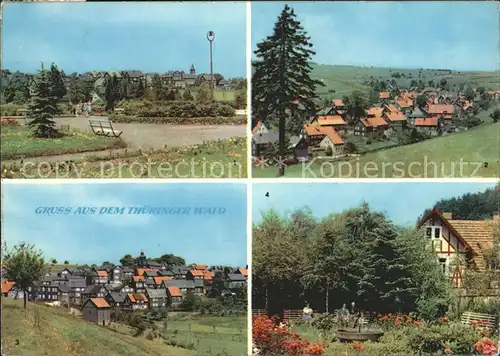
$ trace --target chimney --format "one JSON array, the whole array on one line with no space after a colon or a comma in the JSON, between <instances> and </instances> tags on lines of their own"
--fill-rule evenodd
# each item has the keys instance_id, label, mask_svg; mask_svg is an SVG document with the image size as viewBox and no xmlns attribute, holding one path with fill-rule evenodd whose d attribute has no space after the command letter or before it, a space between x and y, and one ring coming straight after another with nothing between
<instances>
[{"instance_id":1,"label":"chimney","mask_svg":"<svg viewBox=\"0 0 500 356\"><path fill-rule=\"evenodd\" d=\"M442 215L446 220L452 220L452 213L450 212L443 212Z\"/></svg>"}]
</instances>

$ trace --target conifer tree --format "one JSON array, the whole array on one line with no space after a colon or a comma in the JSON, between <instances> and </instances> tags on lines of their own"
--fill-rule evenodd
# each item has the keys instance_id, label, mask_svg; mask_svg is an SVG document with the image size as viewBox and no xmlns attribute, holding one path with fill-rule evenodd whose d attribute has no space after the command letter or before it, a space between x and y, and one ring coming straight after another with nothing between
<instances>
[{"instance_id":1,"label":"conifer tree","mask_svg":"<svg viewBox=\"0 0 500 356\"><path fill-rule=\"evenodd\" d=\"M52 64L50 70L48 73L49 78L51 85L51 95L59 99L60 99L66 95L67 91L66 87L63 80L64 72L59 70L57 66L53 63Z\"/></svg>"},{"instance_id":2,"label":"conifer tree","mask_svg":"<svg viewBox=\"0 0 500 356\"><path fill-rule=\"evenodd\" d=\"M37 137L44 138L52 138L57 136L58 132L55 123L53 119L57 111L56 98L52 96L52 86L47 72L44 68L42 63L40 72L35 81L32 88L32 94L30 102L28 106L27 118L31 120L29 123L29 127L33 130L33 134Z\"/></svg>"},{"instance_id":3,"label":"conifer tree","mask_svg":"<svg viewBox=\"0 0 500 356\"><path fill-rule=\"evenodd\" d=\"M253 109L259 120L274 125L279 124L280 156L285 156L285 139L287 126L292 130L297 130L310 115L314 115L316 111L314 100L318 98L315 91L317 86L324 85L319 81L311 79L310 75L312 68L309 62L314 54L310 40L297 18L293 10L286 4L275 25L273 33L257 45L256 55L258 59L254 64L254 73L252 81L253 103ZM284 175L284 166L280 165L279 175ZM293 135L299 132L289 132ZM298 99L300 105L296 104ZM288 123L285 118L289 118Z\"/></svg>"},{"instance_id":4,"label":"conifer tree","mask_svg":"<svg viewBox=\"0 0 500 356\"><path fill-rule=\"evenodd\" d=\"M182 96L183 100L187 101L191 101L194 100L194 99L189 89L186 89L183 94Z\"/></svg>"}]
</instances>

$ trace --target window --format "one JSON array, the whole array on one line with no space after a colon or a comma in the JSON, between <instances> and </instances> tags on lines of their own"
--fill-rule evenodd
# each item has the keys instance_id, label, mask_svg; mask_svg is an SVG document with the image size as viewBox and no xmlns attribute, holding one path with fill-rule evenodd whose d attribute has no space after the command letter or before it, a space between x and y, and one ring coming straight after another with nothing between
<instances>
[{"instance_id":1,"label":"window","mask_svg":"<svg viewBox=\"0 0 500 356\"><path fill-rule=\"evenodd\" d=\"M447 274L447 259L445 258L439 258L439 263L442 269L442 272L445 274Z\"/></svg>"},{"instance_id":2,"label":"window","mask_svg":"<svg viewBox=\"0 0 500 356\"><path fill-rule=\"evenodd\" d=\"M439 239L441 235L441 228L439 227L435 227L434 230L434 237L435 239Z\"/></svg>"}]
</instances>

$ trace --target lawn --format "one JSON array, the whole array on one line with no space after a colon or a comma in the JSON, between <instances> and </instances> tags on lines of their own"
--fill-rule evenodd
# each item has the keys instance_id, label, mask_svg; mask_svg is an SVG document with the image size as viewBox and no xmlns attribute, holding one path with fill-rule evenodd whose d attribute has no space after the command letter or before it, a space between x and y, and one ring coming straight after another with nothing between
<instances>
[{"instance_id":1,"label":"lawn","mask_svg":"<svg viewBox=\"0 0 500 356\"><path fill-rule=\"evenodd\" d=\"M24 168L19 166L11 167L2 167L2 177L7 178L243 178L247 177L247 143L245 137L207 142L203 144L170 149L141 154L135 153L127 155L125 153L117 157L88 157L83 160L67 163L53 163L51 168L46 165L27 165L24 161Z\"/></svg>"},{"instance_id":2,"label":"lawn","mask_svg":"<svg viewBox=\"0 0 500 356\"><path fill-rule=\"evenodd\" d=\"M464 132L428 140L410 145L398 147L367 154L355 159L344 162L327 162L316 161L287 167L285 177L296 178L434 178L486 178L498 177L500 168L499 160L500 142L500 124L496 123L482 125ZM273 178L277 176L277 167L272 167L261 168L253 167L253 178Z\"/></svg>"},{"instance_id":3,"label":"lawn","mask_svg":"<svg viewBox=\"0 0 500 356\"><path fill-rule=\"evenodd\" d=\"M26 312L23 308L23 302L2 297L2 354L16 356L50 356L54 355L77 356L135 356L139 355L158 356L193 356L198 355L195 351L191 351L180 348L168 346L161 340L150 341L143 337L135 337L87 322L78 317L70 315L62 309L53 308L37 305L40 313L40 322L39 327L34 327L34 311L37 306L33 303L29 303Z\"/></svg>"},{"instance_id":4,"label":"lawn","mask_svg":"<svg viewBox=\"0 0 500 356\"><path fill-rule=\"evenodd\" d=\"M233 355L238 356L247 354L247 319L245 315L237 316L229 316L223 317L194 315L187 313L170 313L168 320L168 336L174 343L189 344L194 344L197 352L202 355ZM159 326L164 325L159 321Z\"/></svg>"},{"instance_id":5,"label":"lawn","mask_svg":"<svg viewBox=\"0 0 500 356\"><path fill-rule=\"evenodd\" d=\"M46 139L36 138L31 135L30 127L24 126L14 126L2 125L1 156L2 160L63 154L85 152L96 151L108 149L125 147L127 145L122 141L115 138L108 138L97 136L93 134L72 130L60 138L54 139Z\"/></svg>"}]
</instances>

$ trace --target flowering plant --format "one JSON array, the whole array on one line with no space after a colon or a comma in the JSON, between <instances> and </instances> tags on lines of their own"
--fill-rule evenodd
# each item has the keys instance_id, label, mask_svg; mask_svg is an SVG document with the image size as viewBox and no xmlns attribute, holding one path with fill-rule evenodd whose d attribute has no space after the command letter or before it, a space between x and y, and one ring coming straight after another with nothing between
<instances>
[{"instance_id":1,"label":"flowering plant","mask_svg":"<svg viewBox=\"0 0 500 356\"><path fill-rule=\"evenodd\" d=\"M287 355L300 356L323 355L327 344L312 344L307 341L302 339L298 334L292 332L283 324L277 326L277 317L258 316L253 318L252 338L255 349L257 349L259 355Z\"/></svg>"},{"instance_id":2,"label":"flowering plant","mask_svg":"<svg viewBox=\"0 0 500 356\"><path fill-rule=\"evenodd\" d=\"M474 348L479 354L484 355L496 355L498 350L496 345L494 341L490 338L484 337L474 344Z\"/></svg>"}]
</instances>

